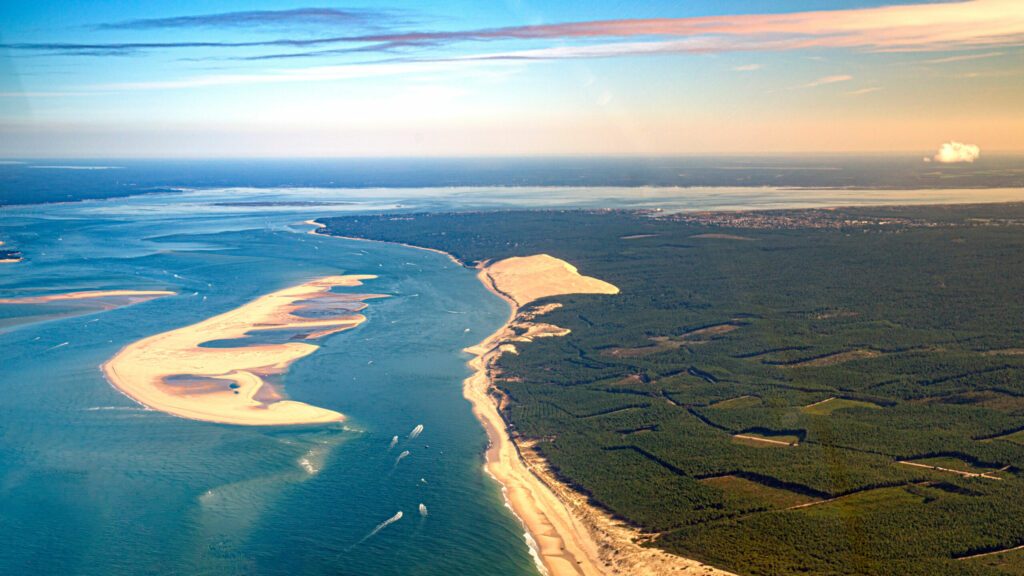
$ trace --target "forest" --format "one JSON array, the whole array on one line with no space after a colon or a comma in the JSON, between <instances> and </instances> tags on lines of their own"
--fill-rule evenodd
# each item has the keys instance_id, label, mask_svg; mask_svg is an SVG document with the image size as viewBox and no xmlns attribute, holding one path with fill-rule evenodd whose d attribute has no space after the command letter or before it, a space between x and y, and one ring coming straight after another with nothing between
<instances>
[{"instance_id":1,"label":"forest","mask_svg":"<svg viewBox=\"0 0 1024 576\"><path fill-rule=\"evenodd\" d=\"M515 211L364 215L322 219L324 233L412 244L447 251L466 264L546 252L622 289L617 296L583 295L550 299L564 305L543 315L543 321L572 330L568 336L515 344L520 353L501 356L496 384L509 399L504 415L515 437L532 442L560 477L604 509L650 535L650 544L742 574L866 574L881 575L1024 574L1022 554L1010 551L1024 541L1024 331L1024 204L785 211L760 216L668 214L652 211Z\"/></svg>"}]
</instances>

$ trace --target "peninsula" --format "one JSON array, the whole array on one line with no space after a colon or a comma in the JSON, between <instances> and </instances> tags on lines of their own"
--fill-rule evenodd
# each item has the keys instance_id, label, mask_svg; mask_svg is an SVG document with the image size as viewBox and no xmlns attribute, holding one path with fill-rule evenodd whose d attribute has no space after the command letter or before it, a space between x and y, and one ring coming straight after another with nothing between
<instances>
[{"instance_id":1,"label":"peninsula","mask_svg":"<svg viewBox=\"0 0 1024 576\"><path fill-rule=\"evenodd\" d=\"M341 413L284 398L268 381L269 377L284 373L293 362L314 352L318 347L313 341L328 335L353 328L366 320L359 312L366 307L365 300L383 295L332 293L333 287L355 287L376 276L351 275L324 277L265 295L240 307L192 325L151 336L127 345L101 367L114 387L143 405L184 418L237 425L289 425L337 422L345 419Z\"/></svg>"}]
</instances>

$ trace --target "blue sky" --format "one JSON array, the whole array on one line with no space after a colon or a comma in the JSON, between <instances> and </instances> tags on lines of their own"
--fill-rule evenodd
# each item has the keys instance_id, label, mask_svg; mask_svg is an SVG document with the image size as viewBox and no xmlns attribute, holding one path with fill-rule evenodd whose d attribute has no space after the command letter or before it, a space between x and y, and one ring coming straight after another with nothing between
<instances>
[{"instance_id":1,"label":"blue sky","mask_svg":"<svg viewBox=\"0 0 1024 576\"><path fill-rule=\"evenodd\" d=\"M947 2L725 1L691 2L445 2L425 3L193 2L7 2L0 9L0 154L7 156L368 156L862 152L927 153L950 139L969 142L991 151L1024 152L1024 11L1016 0Z\"/></svg>"}]
</instances>

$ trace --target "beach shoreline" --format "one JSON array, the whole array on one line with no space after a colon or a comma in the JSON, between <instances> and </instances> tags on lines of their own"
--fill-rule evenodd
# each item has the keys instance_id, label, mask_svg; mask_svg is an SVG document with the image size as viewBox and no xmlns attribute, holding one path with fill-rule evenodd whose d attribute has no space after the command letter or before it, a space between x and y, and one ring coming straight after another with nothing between
<instances>
[{"instance_id":1,"label":"beach shoreline","mask_svg":"<svg viewBox=\"0 0 1024 576\"><path fill-rule=\"evenodd\" d=\"M480 283L509 306L509 314L504 324L480 342L464 350L473 357L466 363L473 373L463 381L463 394L487 435L488 445L484 455L484 471L500 485L505 503L525 529L524 537L541 573L547 576L657 576L661 574L723 576L731 574L699 562L640 544L645 538L639 531L614 518L606 511L592 504L587 497L557 478L544 460L522 441L513 437L500 411L501 393L493 383L492 367L504 352L516 352L511 342L523 339L514 330L535 289L520 294L492 276L495 263L483 262L472 268L445 251L404 243L319 233L324 225L309 219L304 223L317 226L311 233L343 239L392 244L443 254L458 265L475 269ZM577 270L566 262L544 255L549 260L547 264L575 275ZM596 293L615 294L618 288L595 279ZM561 336L569 331L546 331L536 336ZM560 294L580 293L566 290Z\"/></svg>"}]
</instances>

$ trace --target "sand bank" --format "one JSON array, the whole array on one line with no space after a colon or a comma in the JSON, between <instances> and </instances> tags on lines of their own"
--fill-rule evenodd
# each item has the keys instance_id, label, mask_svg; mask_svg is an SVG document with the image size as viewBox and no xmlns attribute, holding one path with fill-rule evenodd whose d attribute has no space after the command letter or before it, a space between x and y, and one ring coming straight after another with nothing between
<instances>
[{"instance_id":1,"label":"sand bank","mask_svg":"<svg viewBox=\"0 0 1024 576\"><path fill-rule=\"evenodd\" d=\"M511 258L480 267L479 278L486 286L509 302L511 309L509 320L503 327L479 344L466 350L476 356L469 362L475 373L464 382L464 393L487 432L490 442L484 467L502 486L507 501L535 543L540 561L549 576L582 575L624 575L651 576L665 574L723 575L728 574L697 562L639 545L640 534L590 504L585 497L558 481L529 444L512 438L498 408L503 399L491 380L494 363L502 353L515 353L513 342L522 340L523 329L529 335L535 317L555 307L548 304L543 311L521 310L530 303L542 297L580 293L617 294L619 288L598 279L579 275L575 267L560 259L543 254L527 257ZM535 336L558 336L566 334L543 325L544 329Z\"/></svg>"},{"instance_id":2,"label":"sand bank","mask_svg":"<svg viewBox=\"0 0 1024 576\"><path fill-rule=\"evenodd\" d=\"M331 288L359 286L362 280L375 276L329 276L268 294L240 307L192 325L144 338L125 347L102 366L107 379L118 389L141 404L184 418L239 425L282 425L336 422L345 418L339 412L284 399L265 378L283 373L291 363L314 352L319 346L308 341L333 333L353 328L365 321L365 317L357 312L367 306L362 300L381 296L332 293ZM204 343L242 339L272 332L287 341L280 343L260 343L227 347L203 347ZM338 312L329 316L304 317L295 313L319 308L319 312Z\"/></svg>"},{"instance_id":3,"label":"sand bank","mask_svg":"<svg viewBox=\"0 0 1024 576\"><path fill-rule=\"evenodd\" d=\"M55 302L101 299L130 299L133 303L152 299L163 296L175 295L176 292L160 290L103 290L101 291L83 291L57 294L0 299L0 304L41 304Z\"/></svg>"}]
</instances>

